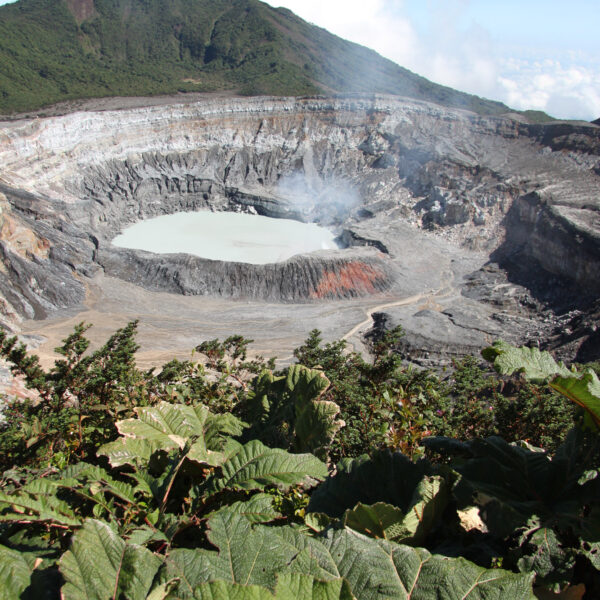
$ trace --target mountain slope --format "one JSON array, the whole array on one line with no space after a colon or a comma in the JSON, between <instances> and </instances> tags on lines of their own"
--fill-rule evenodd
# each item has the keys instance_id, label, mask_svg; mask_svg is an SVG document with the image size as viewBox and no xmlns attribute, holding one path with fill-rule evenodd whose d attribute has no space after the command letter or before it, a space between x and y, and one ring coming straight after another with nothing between
<instances>
[{"instance_id":1,"label":"mountain slope","mask_svg":"<svg viewBox=\"0 0 600 600\"><path fill-rule=\"evenodd\" d=\"M484 114L499 114L507 111L507 106L440 86L414 74L368 49L344 40L304 21L285 9L276 9L257 0L21 0L17 3L0 7L0 112L25 111L68 99L117 95L146 95L187 91L233 91L244 94L298 95L324 93L371 92L397 94L431 101L448 106L468 108Z\"/></svg>"}]
</instances>

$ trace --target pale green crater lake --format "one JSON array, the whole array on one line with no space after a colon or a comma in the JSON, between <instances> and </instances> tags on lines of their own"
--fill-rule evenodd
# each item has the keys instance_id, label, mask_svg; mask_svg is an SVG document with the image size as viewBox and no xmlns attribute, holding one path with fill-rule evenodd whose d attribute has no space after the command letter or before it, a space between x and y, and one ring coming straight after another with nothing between
<instances>
[{"instance_id":1,"label":"pale green crater lake","mask_svg":"<svg viewBox=\"0 0 600 600\"><path fill-rule=\"evenodd\" d=\"M126 229L112 241L113 245L123 248L143 250L160 254L185 253L213 260L259 264L281 262L295 255L323 249L337 249L333 233L315 224L286 219L277 219L241 213L203 211L171 214L142 221Z\"/></svg>"}]
</instances>

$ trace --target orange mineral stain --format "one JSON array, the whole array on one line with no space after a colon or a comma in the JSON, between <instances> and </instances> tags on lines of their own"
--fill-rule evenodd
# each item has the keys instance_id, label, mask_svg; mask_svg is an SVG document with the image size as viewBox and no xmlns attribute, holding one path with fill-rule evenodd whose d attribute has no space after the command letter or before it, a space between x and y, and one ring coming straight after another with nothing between
<instances>
[{"instance_id":1,"label":"orange mineral stain","mask_svg":"<svg viewBox=\"0 0 600 600\"><path fill-rule=\"evenodd\" d=\"M366 264L362 262L351 262L334 271L326 270L323 275L316 289L311 295L314 298L339 297L347 294L347 292L354 291L360 294L372 294L378 292L377 283L385 280L385 274L381 269Z\"/></svg>"}]
</instances>

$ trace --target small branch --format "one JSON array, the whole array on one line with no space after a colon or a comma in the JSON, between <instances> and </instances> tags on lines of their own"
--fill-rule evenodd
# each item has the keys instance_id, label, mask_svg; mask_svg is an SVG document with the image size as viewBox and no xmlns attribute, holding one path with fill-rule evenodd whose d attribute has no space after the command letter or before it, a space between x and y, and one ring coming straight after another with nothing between
<instances>
[{"instance_id":1,"label":"small branch","mask_svg":"<svg viewBox=\"0 0 600 600\"><path fill-rule=\"evenodd\" d=\"M176 477L187 456L188 452L186 452L180 460L175 468L172 476L164 495L159 513L162 517L166 508L166 503Z\"/></svg>"},{"instance_id":2,"label":"small branch","mask_svg":"<svg viewBox=\"0 0 600 600\"><path fill-rule=\"evenodd\" d=\"M68 526L49 522L43 523L48 527L52 527L57 529L68 530L78 526ZM16 523L22 525L30 525L40 523L40 521L34 520L20 520L11 522Z\"/></svg>"}]
</instances>

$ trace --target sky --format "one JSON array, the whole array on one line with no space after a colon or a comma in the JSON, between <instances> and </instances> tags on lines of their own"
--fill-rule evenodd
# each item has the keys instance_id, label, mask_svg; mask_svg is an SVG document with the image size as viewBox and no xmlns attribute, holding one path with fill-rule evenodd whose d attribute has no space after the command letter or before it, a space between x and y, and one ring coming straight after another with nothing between
<instances>
[{"instance_id":1,"label":"sky","mask_svg":"<svg viewBox=\"0 0 600 600\"><path fill-rule=\"evenodd\" d=\"M600 36L597 29L598 0L452 0L267 0L272 6L285 6L306 20L347 39L369 47L406 68L438 83L505 103L513 108L543 110L558 118L592 120L600 117Z\"/></svg>"},{"instance_id":2,"label":"sky","mask_svg":"<svg viewBox=\"0 0 600 600\"><path fill-rule=\"evenodd\" d=\"M558 118L592 120L600 117L600 36L597 29L599 0L453 0L266 0L272 6L285 6L306 20L347 39L371 48L408 69L438 83L505 103L513 108L542 110ZM9 2L0 0L0 5Z\"/></svg>"}]
</instances>

